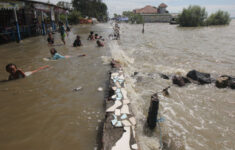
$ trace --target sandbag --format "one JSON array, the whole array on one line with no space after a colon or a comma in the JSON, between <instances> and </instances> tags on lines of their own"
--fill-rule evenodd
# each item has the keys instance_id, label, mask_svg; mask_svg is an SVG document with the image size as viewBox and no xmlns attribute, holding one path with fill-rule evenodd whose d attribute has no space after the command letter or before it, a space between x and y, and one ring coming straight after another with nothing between
<instances>
[{"instance_id":1,"label":"sandbag","mask_svg":"<svg viewBox=\"0 0 235 150\"><path fill-rule=\"evenodd\" d=\"M198 83L203 85L204 84L208 84L212 83L212 79L213 80L210 76L210 74L206 73L199 72L195 70L191 70L193 71L189 71L187 75L187 77L193 80L198 82Z\"/></svg>"},{"instance_id":2,"label":"sandbag","mask_svg":"<svg viewBox=\"0 0 235 150\"><path fill-rule=\"evenodd\" d=\"M186 78L178 75L174 75L176 76L173 76L172 80L173 84L175 84L179 86L180 87L186 86L185 85L186 83L190 83L190 81Z\"/></svg>"}]
</instances>

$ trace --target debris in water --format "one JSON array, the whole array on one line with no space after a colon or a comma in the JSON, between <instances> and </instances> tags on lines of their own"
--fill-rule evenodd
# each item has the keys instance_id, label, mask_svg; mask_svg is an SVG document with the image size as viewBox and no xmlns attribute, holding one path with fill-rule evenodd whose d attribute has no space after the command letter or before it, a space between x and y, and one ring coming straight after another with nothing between
<instances>
[{"instance_id":1,"label":"debris in water","mask_svg":"<svg viewBox=\"0 0 235 150\"><path fill-rule=\"evenodd\" d=\"M100 87L97 89L99 92L103 91L103 89L104 88Z\"/></svg>"},{"instance_id":2,"label":"debris in water","mask_svg":"<svg viewBox=\"0 0 235 150\"><path fill-rule=\"evenodd\" d=\"M75 92L82 90L82 89L81 85L80 87L74 88L73 91L77 91Z\"/></svg>"}]
</instances>

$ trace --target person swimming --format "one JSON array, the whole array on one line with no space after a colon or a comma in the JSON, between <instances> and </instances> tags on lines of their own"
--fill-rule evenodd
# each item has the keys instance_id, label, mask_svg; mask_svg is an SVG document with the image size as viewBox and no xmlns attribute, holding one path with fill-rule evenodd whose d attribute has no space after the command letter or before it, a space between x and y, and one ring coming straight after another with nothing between
<instances>
[{"instance_id":1,"label":"person swimming","mask_svg":"<svg viewBox=\"0 0 235 150\"><path fill-rule=\"evenodd\" d=\"M50 51L50 52L52 56L52 58L50 59L54 60L63 59L67 57L61 55L57 52L55 48L51 48Z\"/></svg>"},{"instance_id":2,"label":"person swimming","mask_svg":"<svg viewBox=\"0 0 235 150\"><path fill-rule=\"evenodd\" d=\"M98 47L103 47L104 45L104 43L99 40L96 41L98 42L96 42Z\"/></svg>"},{"instance_id":3,"label":"person swimming","mask_svg":"<svg viewBox=\"0 0 235 150\"><path fill-rule=\"evenodd\" d=\"M8 80L14 80L18 79L26 77L25 76L25 75L23 71L19 69L16 68L18 67L14 64L10 63L11 64L6 65L6 71L10 74L8 78Z\"/></svg>"},{"instance_id":4,"label":"person swimming","mask_svg":"<svg viewBox=\"0 0 235 150\"><path fill-rule=\"evenodd\" d=\"M80 41L80 36L77 36L76 39L73 44L73 47L82 46L81 39Z\"/></svg>"},{"instance_id":5,"label":"person swimming","mask_svg":"<svg viewBox=\"0 0 235 150\"><path fill-rule=\"evenodd\" d=\"M48 39L47 40L49 45L53 45L54 43L54 39L51 32L50 34L49 32L48 37Z\"/></svg>"},{"instance_id":6,"label":"person swimming","mask_svg":"<svg viewBox=\"0 0 235 150\"><path fill-rule=\"evenodd\" d=\"M91 31L89 37L88 35L88 40L95 40L94 34L95 33Z\"/></svg>"}]
</instances>

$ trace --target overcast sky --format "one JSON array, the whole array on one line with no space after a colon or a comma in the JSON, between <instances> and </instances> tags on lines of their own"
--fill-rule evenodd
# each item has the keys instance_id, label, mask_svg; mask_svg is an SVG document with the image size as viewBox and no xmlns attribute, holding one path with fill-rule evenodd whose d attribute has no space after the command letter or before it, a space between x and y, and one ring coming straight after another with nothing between
<instances>
[{"instance_id":1,"label":"overcast sky","mask_svg":"<svg viewBox=\"0 0 235 150\"><path fill-rule=\"evenodd\" d=\"M183 7L184 8L187 7L190 5L199 5L207 8L205 9L210 13L215 12L215 11L220 9L223 10L228 11L232 17L235 17L235 0L103 0L103 2L105 2L107 4L109 13L111 15L114 13L122 14L122 11L131 10L138 8L144 7L146 5L152 5L157 7L159 4L163 2L168 5L168 8L167 8L170 12L171 13L177 13L181 11ZM50 0L51 3L55 3L59 1L60 0ZM38 0L41 1L47 2L49 0ZM71 0L63 0L66 1L71 2Z\"/></svg>"}]
</instances>

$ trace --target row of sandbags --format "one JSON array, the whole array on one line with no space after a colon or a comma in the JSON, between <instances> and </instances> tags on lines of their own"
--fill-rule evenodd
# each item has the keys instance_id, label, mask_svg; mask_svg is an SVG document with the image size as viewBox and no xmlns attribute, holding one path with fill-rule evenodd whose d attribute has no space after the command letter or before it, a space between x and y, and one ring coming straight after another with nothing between
<instances>
[{"instance_id":1,"label":"row of sandbags","mask_svg":"<svg viewBox=\"0 0 235 150\"><path fill-rule=\"evenodd\" d=\"M192 70L187 73L186 77L179 75L175 75L172 77L172 81L174 85L175 84L181 87L185 86L188 83L193 83L201 85L215 83L215 86L218 88L228 88L235 89L235 77L234 77L227 75L223 75L217 78L217 79L210 77L212 76L208 73L205 73L194 70ZM164 75L161 76L166 79L168 78L168 76Z\"/></svg>"}]
</instances>

